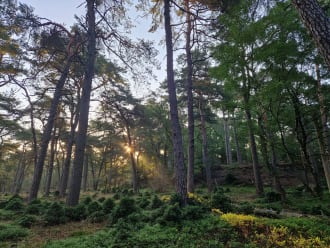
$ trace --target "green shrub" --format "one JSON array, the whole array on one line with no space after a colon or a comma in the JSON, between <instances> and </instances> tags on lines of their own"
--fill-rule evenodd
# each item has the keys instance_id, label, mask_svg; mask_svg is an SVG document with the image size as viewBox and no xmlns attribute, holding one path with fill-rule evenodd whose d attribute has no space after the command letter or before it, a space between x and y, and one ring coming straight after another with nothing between
<instances>
[{"instance_id":1,"label":"green shrub","mask_svg":"<svg viewBox=\"0 0 330 248\"><path fill-rule=\"evenodd\" d=\"M164 204L163 203L157 195L153 195L151 199L151 201L148 207L150 209L155 209L160 207Z\"/></svg>"},{"instance_id":2,"label":"green shrub","mask_svg":"<svg viewBox=\"0 0 330 248\"><path fill-rule=\"evenodd\" d=\"M232 210L233 208L230 198L226 196L222 188L217 188L213 194L211 196L210 203L210 207L222 210L224 212L228 212Z\"/></svg>"},{"instance_id":3,"label":"green shrub","mask_svg":"<svg viewBox=\"0 0 330 248\"><path fill-rule=\"evenodd\" d=\"M107 215L103 212L105 211L100 210L99 211L95 211L91 213L88 217L88 220L92 223L99 223L105 220L105 215Z\"/></svg>"},{"instance_id":4,"label":"green shrub","mask_svg":"<svg viewBox=\"0 0 330 248\"><path fill-rule=\"evenodd\" d=\"M248 215L253 214L255 206L252 204L248 202L245 202L241 203L239 205L235 206L235 212Z\"/></svg>"},{"instance_id":5,"label":"green shrub","mask_svg":"<svg viewBox=\"0 0 330 248\"><path fill-rule=\"evenodd\" d=\"M63 205L57 202L53 202L47 210L44 216L44 219L46 223L46 225L56 225L65 223L67 219L65 213L65 209Z\"/></svg>"},{"instance_id":6,"label":"green shrub","mask_svg":"<svg viewBox=\"0 0 330 248\"><path fill-rule=\"evenodd\" d=\"M196 220L200 219L204 216L206 209L200 206L195 206L188 205L182 209L182 216L184 219L191 220Z\"/></svg>"},{"instance_id":7,"label":"green shrub","mask_svg":"<svg viewBox=\"0 0 330 248\"><path fill-rule=\"evenodd\" d=\"M87 213L86 206L83 204L81 203L73 207L66 207L65 212L66 216L68 219L69 220L75 221L79 221L83 220L87 218Z\"/></svg>"},{"instance_id":8,"label":"green shrub","mask_svg":"<svg viewBox=\"0 0 330 248\"><path fill-rule=\"evenodd\" d=\"M11 220L16 218L14 217L18 214L16 212L9 210L0 209L0 221Z\"/></svg>"},{"instance_id":9,"label":"green shrub","mask_svg":"<svg viewBox=\"0 0 330 248\"><path fill-rule=\"evenodd\" d=\"M87 206L87 211L88 215L90 215L95 212L103 210L102 209L102 205L97 201L94 201L90 202Z\"/></svg>"},{"instance_id":10,"label":"green shrub","mask_svg":"<svg viewBox=\"0 0 330 248\"><path fill-rule=\"evenodd\" d=\"M150 199L149 199L150 197L143 195L137 199L137 202L136 202L139 207L143 209L147 208L150 204Z\"/></svg>"},{"instance_id":11,"label":"green shrub","mask_svg":"<svg viewBox=\"0 0 330 248\"><path fill-rule=\"evenodd\" d=\"M8 224L0 224L0 241L6 241L10 240L15 241L23 237L26 237L29 233L30 232L26 229L22 227L16 225Z\"/></svg>"},{"instance_id":12,"label":"green shrub","mask_svg":"<svg viewBox=\"0 0 330 248\"><path fill-rule=\"evenodd\" d=\"M233 185L237 184L238 180L237 179L233 174L229 173L225 176L225 184L232 185Z\"/></svg>"},{"instance_id":13,"label":"green shrub","mask_svg":"<svg viewBox=\"0 0 330 248\"><path fill-rule=\"evenodd\" d=\"M269 191L271 192L267 192L265 195L265 201L270 203L274 202L281 201L281 194L273 191Z\"/></svg>"},{"instance_id":14,"label":"green shrub","mask_svg":"<svg viewBox=\"0 0 330 248\"><path fill-rule=\"evenodd\" d=\"M36 199L32 201L26 206L25 211L26 214L31 214L38 215L44 212L44 207L42 203L39 199Z\"/></svg>"},{"instance_id":15,"label":"green shrub","mask_svg":"<svg viewBox=\"0 0 330 248\"><path fill-rule=\"evenodd\" d=\"M4 209L6 210L19 211L23 210L24 208L23 200L19 195L15 195L13 196L8 200Z\"/></svg>"},{"instance_id":16,"label":"green shrub","mask_svg":"<svg viewBox=\"0 0 330 248\"><path fill-rule=\"evenodd\" d=\"M90 204L93 200L90 196L88 196L82 200L82 203L86 205Z\"/></svg>"},{"instance_id":17,"label":"green shrub","mask_svg":"<svg viewBox=\"0 0 330 248\"><path fill-rule=\"evenodd\" d=\"M117 192L113 195L113 199L118 200L121 198L121 194Z\"/></svg>"},{"instance_id":18,"label":"green shrub","mask_svg":"<svg viewBox=\"0 0 330 248\"><path fill-rule=\"evenodd\" d=\"M22 216L18 219L17 223L21 226L24 227L29 228L35 223L36 223L37 220L35 216L27 214L26 214Z\"/></svg>"},{"instance_id":19,"label":"green shrub","mask_svg":"<svg viewBox=\"0 0 330 248\"><path fill-rule=\"evenodd\" d=\"M111 213L111 212L115 206L115 203L113 199L112 198L108 198L104 200L102 206L103 207L103 211L107 214Z\"/></svg>"},{"instance_id":20,"label":"green shrub","mask_svg":"<svg viewBox=\"0 0 330 248\"><path fill-rule=\"evenodd\" d=\"M97 200L101 203L102 203L107 199L105 197L101 197Z\"/></svg>"},{"instance_id":21,"label":"green shrub","mask_svg":"<svg viewBox=\"0 0 330 248\"><path fill-rule=\"evenodd\" d=\"M158 220L159 223L165 225L170 225L175 223L179 224L181 221L183 216L182 211L178 203L173 205L167 205L164 210L163 214Z\"/></svg>"},{"instance_id":22,"label":"green shrub","mask_svg":"<svg viewBox=\"0 0 330 248\"><path fill-rule=\"evenodd\" d=\"M172 194L170 197L169 203L175 205L175 204L179 204L180 206L181 202L181 198L178 194L174 193L176 194Z\"/></svg>"},{"instance_id":23,"label":"green shrub","mask_svg":"<svg viewBox=\"0 0 330 248\"><path fill-rule=\"evenodd\" d=\"M119 204L115 207L110 216L110 223L112 224L116 223L119 219L127 216L137 210L137 208L135 204L135 200L132 198L125 197L120 200Z\"/></svg>"}]
</instances>

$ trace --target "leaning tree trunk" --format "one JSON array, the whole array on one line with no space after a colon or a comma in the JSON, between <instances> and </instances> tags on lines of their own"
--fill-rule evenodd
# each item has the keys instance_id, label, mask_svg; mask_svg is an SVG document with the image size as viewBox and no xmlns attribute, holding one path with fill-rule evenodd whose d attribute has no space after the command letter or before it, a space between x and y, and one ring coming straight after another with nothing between
<instances>
[{"instance_id":1,"label":"leaning tree trunk","mask_svg":"<svg viewBox=\"0 0 330 248\"><path fill-rule=\"evenodd\" d=\"M67 60L63 71L60 78L57 83L51 105L49 113L47 122L42 136L40 149L38 159L34 171L32 185L30 191L29 198L29 202L37 198L41 180L44 164L46 158L48 146L50 140L52 135L52 131L54 124L56 116L58 106L62 93L63 88L69 72L73 57L69 56L68 60Z\"/></svg>"},{"instance_id":2,"label":"leaning tree trunk","mask_svg":"<svg viewBox=\"0 0 330 248\"><path fill-rule=\"evenodd\" d=\"M185 0L186 20L187 25L186 36L186 43L185 48L186 52L187 70L187 77L186 81L187 93L187 97L188 127L188 156L187 179L187 188L188 192L194 192L194 155L195 151L194 144L194 128L195 130L194 121L193 98L193 66L191 50L191 41L192 23L189 2L191 0Z\"/></svg>"},{"instance_id":3,"label":"leaning tree trunk","mask_svg":"<svg viewBox=\"0 0 330 248\"><path fill-rule=\"evenodd\" d=\"M292 0L292 2L298 10L299 14L305 25L311 34L321 54L324 58L324 59L330 69L330 18L326 14L319 4L317 0Z\"/></svg>"},{"instance_id":4,"label":"leaning tree trunk","mask_svg":"<svg viewBox=\"0 0 330 248\"><path fill-rule=\"evenodd\" d=\"M327 113L325 105L324 98L322 91L321 79L320 72L318 64L316 64L317 86L316 84L317 89L317 93L319 105L320 114L321 118L321 129L317 128L318 139L321 153L321 156L322 164L329 192L330 192L330 150L329 152L330 147L329 132L327 122Z\"/></svg>"},{"instance_id":5,"label":"leaning tree trunk","mask_svg":"<svg viewBox=\"0 0 330 248\"><path fill-rule=\"evenodd\" d=\"M79 126L76 138L75 155L73 164L72 179L70 185L69 193L67 197L66 203L70 206L74 206L78 204L79 200L82 177L84 156L87 136L88 122L92 82L94 75L95 68L96 46L95 14L95 0L86 0L87 4L87 17L86 17L88 24L87 37L88 35L87 55L87 59L85 67L85 71L84 82L82 90L82 94L80 102L79 111Z\"/></svg>"},{"instance_id":6,"label":"leaning tree trunk","mask_svg":"<svg viewBox=\"0 0 330 248\"><path fill-rule=\"evenodd\" d=\"M172 130L172 137L174 156L175 178L175 183L176 193L180 196L181 204L186 205L187 199L187 192L186 177L184 160L183 145L181 129L179 121L176 91L175 81L174 80L173 57L172 30L171 24L170 9L170 0L164 0L164 19L166 39L167 65L167 82L169 98L170 111L170 115Z\"/></svg>"},{"instance_id":7,"label":"leaning tree trunk","mask_svg":"<svg viewBox=\"0 0 330 248\"><path fill-rule=\"evenodd\" d=\"M56 142L57 144L56 135L56 126L54 126L54 128L51 142L49 164L46 178L45 189L45 196L49 196L51 184L52 178L53 173L55 156L56 150Z\"/></svg>"}]
</instances>

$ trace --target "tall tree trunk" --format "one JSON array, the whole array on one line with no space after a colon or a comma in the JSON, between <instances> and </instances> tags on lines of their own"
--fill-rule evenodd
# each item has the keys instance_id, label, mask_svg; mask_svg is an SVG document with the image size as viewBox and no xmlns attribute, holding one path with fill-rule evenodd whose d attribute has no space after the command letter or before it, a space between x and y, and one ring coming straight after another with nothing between
<instances>
[{"instance_id":1,"label":"tall tree trunk","mask_svg":"<svg viewBox=\"0 0 330 248\"><path fill-rule=\"evenodd\" d=\"M310 135L307 131L305 125L303 115L303 113L301 113L301 108L299 104L299 100L297 95L296 92L290 92L290 89L289 91L290 95L295 114L296 124L295 131L296 133L296 137L301 149L302 156L305 160L306 161L302 163L304 167L306 178L307 186L308 184L308 172L311 172L314 179L315 184L315 188L314 190L317 195L320 195L322 191L322 188L318 178L317 171L313 168L310 156L308 151L309 135Z\"/></svg>"},{"instance_id":2,"label":"tall tree trunk","mask_svg":"<svg viewBox=\"0 0 330 248\"><path fill-rule=\"evenodd\" d=\"M139 191L138 186L139 188L138 181L137 166L135 158L135 150L132 138L130 124L129 120L125 115L120 107L116 104L115 105L115 106L120 115L124 122L127 135L127 139L129 150L129 154L131 163L132 181L132 185L134 193L136 193Z\"/></svg>"},{"instance_id":3,"label":"tall tree trunk","mask_svg":"<svg viewBox=\"0 0 330 248\"><path fill-rule=\"evenodd\" d=\"M194 156L195 151L194 144L194 131L195 127L194 122L193 97L193 64L191 50L192 45L191 44L192 22L191 18L190 7L190 0L185 0L186 20L187 27L186 32L186 40L185 49L186 53L187 71L186 85L187 91L187 102L188 124L188 155L187 178L187 188L188 192L194 192Z\"/></svg>"},{"instance_id":4,"label":"tall tree trunk","mask_svg":"<svg viewBox=\"0 0 330 248\"><path fill-rule=\"evenodd\" d=\"M202 143L202 156L203 164L205 169L206 175L206 182L208 190L208 192L211 192L213 188L212 181L211 167L209 162L208 147L207 137L206 124L205 118L204 103L203 105L204 101L202 94L199 94L199 108L201 125Z\"/></svg>"},{"instance_id":5,"label":"tall tree trunk","mask_svg":"<svg viewBox=\"0 0 330 248\"><path fill-rule=\"evenodd\" d=\"M88 23L88 28L87 32L88 36L87 55L87 59L85 67L85 71L84 82L82 90L82 94L80 102L79 111L79 126L76 139L75 154L73 163L72 178L70 185L69 193L67 197L66 203L70 206L74 206L78 204L79 200L82 177L85 148L87 136L88 120L89 115L90 99L92 84L95 68L96 46L95 7L96 9L95 2L97 0L86 0L87 6L87 14L86 18Z\"/></svg>"},{"instance_id":6,"label":"tall tree trunk","mask_svg":"<svg viewBox=\"0 0 330 248\"><path fill-rule=\"evenodd\" d=\"M254 133L252 120L248 97L246 93L244 95L244 105L247 123L249 135L250 146L252 159L253 165L254 181L256 189L256 192L258 196L262 196L264 193L263 184L261 176L259 161L257 151L256 143Z\"/></svg>"},{"instance_id":7,"label":"tall tree trunk","mask_svg":"<svg viewBox=\"0 0 330 248\"><path fill-rule=\"evenodd\" d=\"M82 187L83 191L86 192L87 190L88 179L89 163L89 154L87 153L86 152L85 157L83 165L83 170Z\"/></svg>"},{"instance_id":8,"label":"tall tree trunk","mask_svg":"<svg viewBox=\"0 0 330 248\"><path fill-rule=\"evenodd\" d=\"M228 121L229 117L225 117L225 111L223 111L224 118L223 116L224 126L225 142L226 157L227 163L228 165L232 164L232 159L231 148L230 141L229 128Z\"/></svg>"},{"instance_id":9,"label":"tall tree trunk","mask_svg":"<svg viewBox=\"0 0 330 248\"><path fill-rule=\"evenodd\" d=\"M24 143L22 154L19 161L15 175L12 188L11 191L12 194L19 194L20 192L24 177L26 166L26 150L25 145Z\"/></svg>"},{"instance_id":10,"label":"tall tree trunk","mask_svg":"<svg viewBox=\"0 0 330 248\"><path fill-rule=\"evenodd\" d=\"M321 129L317 128L318 132L317 131L319 144L320 147L322 164L329 192L330 192L330 150L329 152L330 146L330 137L327 122L327 113L324 101L324 97L322 91L322 89L320 71L318 64L315 65L315 66L317 78L316 83L318 100L321 119Z\"/></svg>"},{"instance_id":11,"label":"tall tree trunk","mask_svg":"<svg viewBox=\"0 0 330 248\"><path fill-rule=\"evenodd\" d=\"M49 164L46 178L45 189L45 196L49 196L51 184L54 167L55 154L56 150L56 145L57 141L56 136L56 126L54 126L53 134L51 139L50 152Z\"/></svg>"},{"instance_id":12,"label":"tall tree trunk","mask_svg":"<svg viewBox=\"0 0 330 248\"><path fill-rule=\"evenodd\" d=\"M298 10L299 14L305 25L311 34L320 52L328 66L330 69L330 19L322 8L319 4L317 0L292 0L292 2Z\"/></svg>"},{"instance_id":13,"label":"tall tree trunk","mask_svg":"<svg viewBox=\"0 0 330 248\"><path fill-rule=\"evenodd\" d=\"M49 141L50 141L55 120L58 106L62 93L63 88L69 72L70 67L72 62L73 56L69 56L67 60L63 71L57 83L51 105L49 113L47 122L42 136L39 154L37 162L34 169L33 179L31 189L30 188L29 201L37 198L41 180L44 164L46 158Z\"/></svg>"},{"instance_id":14,"label":"tall tree trunk","mask_svg":"<svg viewBox=\"0 0 330 248\"><path fill-rule=\"evenodd\" d=\"M240 147L237 133L237 130L235 118L234 116L233 123L233 127L234 137L236 149L237 162L238 164L242 164L242 158L241 151Z\"/></svg>"},{"instance_id":15,"label":"tall tree trunk","mask_svg":"<svg viewBox=\"0 0 330 248\"><path fill-rule=\"evenodd\" d=\"M259 128L261 133L260 138L261 148L265 163L266 164L270 174L270 176L272 180L272 186L273 190L274 190L281 195L281 199L284 200L286 199L286 194L281 184L278 173L277 159L276 154L274 142L272 133L268 130L266 126L267 122L267 117L266 113L263 113L263 114L259 116L258 121ZM269 157L268 144L269 144L271 152L271 158L269 162Z\"/></svg>"},{"instance_id":16,"label":"tall tree trunk","mask_svg":"<svg viewBox=\"0 0 330 248\"><path fill-rule=\"evenodd\" d=\"M174 157L175 177L175 185L176 193L180 196L181 204L186 205L187 199L187 192L186 177L184 160L183 145L181 129L179 121L176 91L175 81L174 81L173 58L172 29L171 25L170 8L170 0L164 0L164 20L166 40L167 64L167 82L169 98L170 112L172 131L172 136Z\"/></svg>"},{"instance_id":17,"label":"tall tree trunk","mask_svg":"<svg viewBox=\"0 0 330 248\"><path fill-rule=\"evenodd\" d=\"M60 197L64 197L66 193L68 183L69 179L71 161L73 146L74 144L75 132L78 122L79 116L78 112L74 117L74 113L72 111L71 122L71 128L67 143L66 151L66 155L63 168L62 170L62 174L60 180L59 189L59 193Z\"/></svg>"}]
</instances>

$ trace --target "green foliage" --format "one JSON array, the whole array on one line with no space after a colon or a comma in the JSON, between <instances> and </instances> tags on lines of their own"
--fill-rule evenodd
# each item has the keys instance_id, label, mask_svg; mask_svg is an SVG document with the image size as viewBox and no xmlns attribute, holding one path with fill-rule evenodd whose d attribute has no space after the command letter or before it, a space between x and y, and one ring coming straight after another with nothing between
<instances>
[{"instance_id":1,"label":"green foliage","mask_svg":"<svg viewBox=\"0 0 330 248\"><path fill-rule=\"evenodd\" d=\"M92 197L88 196L82 200L82 204L83 204L87 205L93 201Z\"/></svg>"},{"instance_id":2,"label":"green foliage","mask_svg":"<svg viewBox=\"0 0 330 248\"><path fill-rule=\"evenodd\" d=\"M102 209L102 205L97 201L94 201L90 202L87 206L87 211L88 215L90 215L95 212L103 210Z\"/></svg>"},{"instance_id":3,"label":"green foliage","mask_svg":"<svg viewBox=\"0 0 330 248\"><path fill-rule=\"evenodd\" d=\"M142 195L142 196L138 198L136 203L137 203L138 206L143 209L147 208L150 204L150 196Z\"/></svg>"},{"instance_id":4,"label":"green foliage","mask_svg":"<svg viewBox=\"0 0 330 248\"><path fill-rule=\"evenodd\" d=\"M26 237L29 233L30 232L26 229L16 225L8 224L0 224L0 241L6 241L10 240L15 241L21 238Z\"/></svg>"},{"instance_id":5,"label":"green foliage","mask_svg":"<svg viewBox=\"0 0 330 248\"><path fill-rule=\"evenodd\" d=\"M235 185L236 184L238 180L237 179L233 174L229 173L225 176L225 184L231 185Z\"/></svg>"},{"instance_id":6,"label":"green foliage","mask_svg":"<svg viewBox=\"0 0 330 248\"><path fill-rule=\"evenodd\" d=\"M24 205L23 200L19 195L15 195L11 197L7 202L4 209L6 210L19 211L23 210L24 209Z\"/></svg>"},{"instance_id":7,"label":"green foliage","mask_svg":"<svg viewBox=\"0 0 330 248\"><path fill-rule=\"evenodd\" d=\"M57 202L53 202L49 207L46 212L44 216L44 218L46 225L56 225L65 223L67 220L65 213L65 209L63 205Z\"/></svg>"},{"instance_id":8,"label":"green foliage","mask_svg":"<svg viewBox=\"0 0 330 248\"><path fill-rule=\"evenodd\" d=\"M158 224L146 224L138 227L135 225L122 219L117 222L109 231L102 231L95 234L81 237L76 237L60 241L53 241L44 246L47 248L71 247L69 248L110 247L124 248L133 247L164 248L178 247L189 248L206 247L211 248L232 247L225 245L237 239L234 229L230 227L227 223L210 215L209 216L199 220L189 221L182 222L182 226L166 226ZM243 247L245 245L237 241Z\"/></svg>"},{"instance_id":9,"label":"green foliage","mask_svg":"<svg viewBox=\"0 0 330 248\"><path fill-rule=\"evenodd\" d=\"M182 210L177 202L176 204L166 205L162 216L157 219L157 222L164 225L171 225L180 223L182 219L183 215Z\"/></svg>"},{"instance_id":10,"label":"green foliage","mask_svg":"<svg viewBox=\"0 0 330 248\"><path fill-rule=\"evenodd\" d=\"M135 201L133 198L125 197L121 199L119 203L113 210L110 216L109 221L110 219L110 224L114 224L115 223L121 218L127 217L128 216L137 210L136 203L135 205Z\"/></svg>"},{"instance_id":11,"label":"green foliage","mask_svg":"<svg viewBox=\"0 0 330 248\"><path fill-rule=\"evenodd\" d=\"M28 214L32 214L37 215L43 212L44 210L44 208L41 201L38 199L34 199L36 200L31 201L27 206L25 210L25 213Z\"/></svg>"},{"instance_id":12,"label":"green foliage","mask_svg":"<svg viewBox=\"0 0 330 248\"><path fill-rule=\"evenodd\" d=\"M113 199L118 200L121 198L121 194L117 192L113 195Z\"/></svg>"},{"instance_id":13,"label":"green foliage","mask_svg":"<svg viewBox=\"0 0 330 248\"><path fill-rule=\"evenodd\" d=\"M271 192L267 192L265 195L265 201L267 202L271 202L269 203L274 202L281 201L281 194L273 191L269 191Z\"/></svg>"},{"instance_id":14,"label":"green foliage","mask_svg":"<svg viewBox=\"0 0 330 248\"><path fill-rule=\"evenodd\" d=\"M242 202L244 203L237 204L234 208L234 210L235 212L249 215L249 214L253 214L255 206L251 203L247 202Z\"/></svg>"},{"instance_id":15,"label":"green foliage","mask_svg":"<svg viewBox=\"0 0 330 248\"><path fill-rule=\"evenodd\" d=\"M73 207L66 207L65 212L66 216L68 219L69 220L75 221L79 221L83 220L87 218L87 213L86 206L82 203L79 204Z\"/></svg>"},{"instance_id":16,"label":"green foliage","mask_svg":"<svg viewBox=\"0 0 330 248\"><path fill-rule=\"evenodd\" d=\"M104 200L102 206L103 207L103 211L107 214L111 213L111 212L115 206L115 203L113 199L112 198L108 198Z\"/></svg>"},{"instance_id":17,"label":"green foliage","mask_svg":"<svg viewBox=\"0 0 330 248\"><path fill-rule=\"evenodd\" d=\"M279 226L287 227L289 231L295 234L299 234L305 237L328 237L330 243L330 221L327 219L312 217L314 218L304 218L290 217L292 218L278 219L263 219L263 223L264 223L271 226L281 227Z\"/></svg>"},{"instance_id":18,"label":"green foliage","mask_svg":"<svg viewBox=\"0 0 330 248\"><path fill-rule=\"evenodd\" d=\"M0 209L0 221L4 221L13 219L15 218L17 213L13 212L15 211Z\"/></svg>"},{"instance_id":19,"label":"green foliage","mask_svg":"<svg viewBox=\"0 0 330 248\"><path fill-rule=\"evenodd\" d=\"M169 202L171 204L179 204L179 205L181 204L181 200L180 196L176 193L172 194L171 194Z\"/></svg>"},{"instance_id":20,"label":"green foliage","mask_svg":"<svg viewBox=\"0 0 330 248\"><path fill-rule=\"evenodd\" d=\"M186 220L197 220L203 218L203 217L207 211L206 208L205 208L201 206L187 205L182 210L182 218Z\"/></svg>"},{"instance_id":21,"label":"green foliage","mask_svg":"<svg viewBox=\"0 0 330 248\"><path fill-rule=\"evenodd\" d=\"M104 211L100 210L96 211L95 211L89 214L88 219L90 222L94 223L98 223L104 221L105 219L106 213L105 215Z\"/></svg>"},{"instance_id":22,"label":"green foliage","mask_svg":"<svg viewBox=\"0 0 330 248\"><path fill-rule=\"evenodd\" d=\"M17 222L20 226L27 228L30 228L35 222L36 224L37 218L33 215L25 214L19 218Z\"/></svg>"},{"instance_id":23,"label":"green foliage","mask_svg":"<svg viewBox=\"0 0 330 248\"><path fill-rule=\"evenodd\" d=\"M161 200L156 194L152 196L150 203L148 206L149 209L156 209L162 206L163 204L162 200Z\"/></svg>"},{"instance_id":24,"label":"green foliage","mask_svg":"<svg viewBox=\"0 0 330 248\"><path fill-rule=\"evenodd\" d=\"M225 195L224 190L221 188L217 188L211 196L210 203L210 207L212 208L219 209L224 212L228 212L232 210L233 208L231 201L229 197Z\"/></svg>"}]
</instances>

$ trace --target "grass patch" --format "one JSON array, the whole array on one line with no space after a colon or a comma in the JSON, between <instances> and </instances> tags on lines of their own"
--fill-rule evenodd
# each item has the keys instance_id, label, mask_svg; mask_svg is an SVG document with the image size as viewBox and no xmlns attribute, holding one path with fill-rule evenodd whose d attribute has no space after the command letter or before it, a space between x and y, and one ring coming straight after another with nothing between
<instances>
[{"instance_id":1,"label":"grass patch","mask_svg":"<svg viewBox=\"0 0 330 248\"><path fill-rule=\"evenodd\" d=\"M22 238L27 236L29 234L29 230L16 225L10 224L0 224L0 242L11 240L9 241L16 241Z\"/></svg>"}]
</instances>

